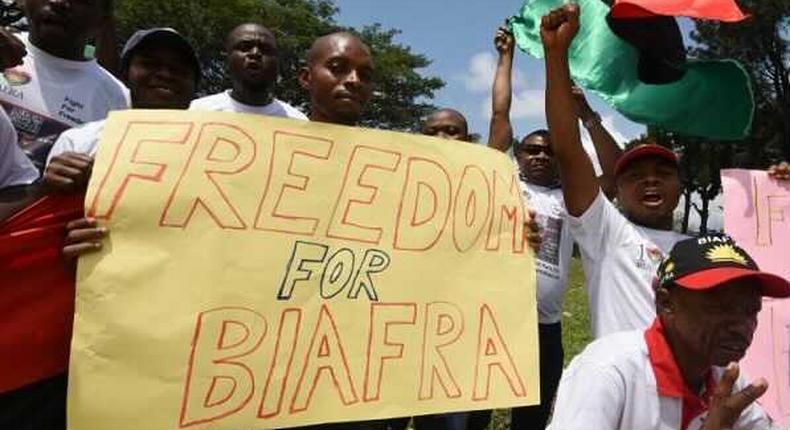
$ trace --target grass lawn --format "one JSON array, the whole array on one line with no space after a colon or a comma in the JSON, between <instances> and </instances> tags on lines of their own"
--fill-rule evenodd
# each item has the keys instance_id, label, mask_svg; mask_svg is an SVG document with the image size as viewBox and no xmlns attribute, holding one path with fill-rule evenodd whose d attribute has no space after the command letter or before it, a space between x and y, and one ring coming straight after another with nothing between
<instances>
[{"instance_id":1,"label":"grass lawn","mask_svg":"<svg viewBox=\"0 0 790 430\"><path fill-rule=\"evenodd\" d=\"M592 339L590 328L590 320L587 303L587 295L584 286L584 277L581 262L578 258L574 258L571 265L570 284L565 300L562 322L563 327L563 342L565 354L565 364L569 363L571 359L581 351ZM507 410L497 410L494 415L493 421L489 427L490 430L507 430L509 425L509 414Z\"/></svg>"}]
</instances>

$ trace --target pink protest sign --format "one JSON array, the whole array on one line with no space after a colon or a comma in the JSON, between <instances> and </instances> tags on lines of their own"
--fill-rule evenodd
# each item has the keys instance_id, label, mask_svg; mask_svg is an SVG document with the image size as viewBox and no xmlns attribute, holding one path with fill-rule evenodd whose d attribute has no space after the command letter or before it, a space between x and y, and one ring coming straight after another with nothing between
<instances>
[{"instance_id":1,"label":"pink protest sign","mask_svg":"<svg viewBox=\"0 0 790 430\"><path fill-rule=\"evenodd\" d=\"M772 180L764 171L742 170L723 170L721 174L724 193L725 230L755 259L762 270L778 274L790 280L790 182ZM776 421L785 426L790 425L790 299L764 299L762 312L759 317L759 325L751 347L742 363L742 367L751 378L764 377L769 381L769 391L761 398L760 403Z\"/></svg>"}]
</instances>

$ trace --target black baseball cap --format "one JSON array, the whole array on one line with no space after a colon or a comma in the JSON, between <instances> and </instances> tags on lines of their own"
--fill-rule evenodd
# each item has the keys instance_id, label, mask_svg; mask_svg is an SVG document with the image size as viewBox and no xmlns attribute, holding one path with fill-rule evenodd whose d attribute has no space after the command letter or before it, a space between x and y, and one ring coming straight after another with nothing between
<instances>
[{"instance_id":1,"label":"black baseball cap","mask_svg":"<svg viewBox=\"0 0 790 430\"><path fill-rule=\"evenodd\" d=\"M199 81L201 74L201 69L199 57L195 49L186 38L173 28L162 27L154 28L136 31L127 41L121 53L121 63L123 75L126 76L132 54L142 43L165 43L177 48L186 54L195 71L196 81Z\"/></svg>"},{"instance_id":2,"label":"black baseball cap","mask_svg":"<svg viewBox=\"0 0 790 430\"><path fill-rule=\"evenodd\" d=\"M674 284L690 290L702 290L713 289L724 283L739 279L749 278L759 282L762 296L782 298L790 296L790 282L779 276L761 271L755 261L726 234L710 234L677 242L668 256L659 267L657 285L664 287Z\"/></svg>"}]
</instances>

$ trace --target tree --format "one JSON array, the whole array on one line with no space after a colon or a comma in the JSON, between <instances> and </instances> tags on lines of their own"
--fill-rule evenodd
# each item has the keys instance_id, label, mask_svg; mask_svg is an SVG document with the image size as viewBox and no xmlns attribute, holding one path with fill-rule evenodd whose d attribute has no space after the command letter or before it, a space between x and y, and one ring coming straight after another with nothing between
<instances>
[{"instance_id":1,"label":"tree","mask_svg":"<svg viewBox=\"0 0 790 430\"><path fill-rule=\"evenodd\" d=\"M790 56L790 0L743 0L738 2L752 17L743 23L730 24L707 21L696 21L696 28L691 36L696 45L691 51L692 55L702 58L734 58L744 65L751 78L755 95L756 108L752 137L738 144L738 164L744 167L763 167L779 158L790 159L790 86L788 79Z\"/></svg>"},{"instance_id":2,"label":"tree","mask_svg":"<svg viewBox=\"0 0 790 430\"><path fill-rule=\"evenodd\" d=\"M159 26L175 27L194 43L199 52L204 70L201 94L215 93L229 87L221 45L227 32L242 22L260 22L275 33L280 50L280 80L275 90L276 96L306 110L309 106L308 94L298 84L297 72L303 65L304 54L317 37L334 31L345 30L355 32L371 47L376 65L376 91L363 119L364 126L397 130L416 130L422 117L436 108L430 102L437 90L443 87L444 82L437 78L423 76L419 70L431 64L429 59L394 41L399 31L382 29L380 25L370 25L358 30L339 26L334 18L338 10L332 0L123 0L116 8L119 32L119 43L138 29Z\"/></svg>"},{"instance_id":3,"label":"tree","mask_svg":"<svg viewBox=\"0 0 790 430\"><path fill-rule=\"evenodd\" d=\"M649 127L648 132L648 139L673 150L679 157L679 164L681 187L681 194L683 198L683 212L680 229L684 234L689 232L689 221L692 209L696 212L700 219L699 233L706 233L708 229L708 223L710 212L710 204L721 192L722 188L720 174L720 169L731 167L734 163L733 151L736 146L731 142L710 141L704 138L685 136ZM694 200L695 195L699 201Z\"/></svg>"}]
</instances>

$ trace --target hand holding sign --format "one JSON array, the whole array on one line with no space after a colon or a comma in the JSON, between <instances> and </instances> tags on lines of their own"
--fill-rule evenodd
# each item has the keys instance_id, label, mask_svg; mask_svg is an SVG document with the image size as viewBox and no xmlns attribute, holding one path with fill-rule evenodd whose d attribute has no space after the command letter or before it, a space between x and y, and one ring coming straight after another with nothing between
<instances>
[{"instance_id":1,"label":"hand holding sign","mask_svg":"<svg viewBox=\"0 0 790 430\"><path fill-rule=\"evenodd\" d=\"M530 245L532 235L512 162L504 154L472 144L439 142L434 138L240 114L134 110L109 116L86 200L87 212L113 232L100 251L84 255L80 265L69 390L70 428L126 430L208 426L214 429L269 428L534 404L537 400L537 309ZM71 244L98 242L94 223L73 223ZM117 416L142 417L118 422Z\"/></svg>"}]
</instances>

